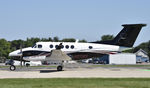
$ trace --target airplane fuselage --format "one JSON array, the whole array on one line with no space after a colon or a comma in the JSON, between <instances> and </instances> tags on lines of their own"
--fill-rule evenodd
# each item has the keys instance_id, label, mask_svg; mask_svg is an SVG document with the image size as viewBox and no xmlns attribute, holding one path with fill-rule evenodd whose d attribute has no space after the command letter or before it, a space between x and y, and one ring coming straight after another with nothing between
<instances>
[{"instance_id":1,"label":"airplane fuselage","mask_svg":"<svg viewBox=\"0 0 150 88\"><path fill-rule=\"evenodd\" d=\"M22 49L23 55L23 57L34 56L38 56L36 55L41 56L39 55L43 56L51 52L51 50L57 49L56 48L60 45L58 44L62 43L62 47L61 50L72 57L72 59L77 60L81 59L85 59L93 57L95 57L99 56L103 54L109 54L111 52L117 52L121 51L121 47L119 46L112 45L102 44L86 43L82 43L68 42L38 42L32 47L24 48ZM20 50L16 50L16 51L10 53L9 56L21 56L20 52L21 52ZM29 58L28 61L30 61ZM38 60L40 60L39 58Z\"/></svg>"}]
</instances>

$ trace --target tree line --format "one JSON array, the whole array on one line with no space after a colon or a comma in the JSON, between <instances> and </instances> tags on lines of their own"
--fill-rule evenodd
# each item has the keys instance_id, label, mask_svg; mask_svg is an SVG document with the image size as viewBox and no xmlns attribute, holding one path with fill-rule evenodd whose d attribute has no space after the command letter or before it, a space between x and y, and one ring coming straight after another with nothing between
<instances>
[{"instance_id":1,"label":"tree line","mask_svg":"<svg viewBox=\"0 0 150 88\"><path fill-rule=\"evenodd\" d=\"M43 38L31 37L33 38L28 38L25 40L20 39L16 40L8 41L5 39L0 39L0 58L10 58L8 55L9 53L15 50L17 50L21 48L22 46L22 48L29 47L33 46L36 42L41 42L39 41L45 42L49 42L47 41L54 42L73 42L77 41L73 38L65 38L61 40L57 37L51 38L52 37L47 38ZM84 40L79 40L79 42L87 42L87 41L83 39Z\"/></svg>"},{"instance_id":2,"label":"tree line","mask_svg":"<svg viewBox=\"0 0 150 88\"><path fill-rule=\"evenodd\" d=\"M52 37L46 38L36 38L32 37L34 38L28 38L25 40L18 39L18 40L7 41L6 39L0 39L0 58L10 58L8 55L9 53L15 50L20 49L20 47L24 48L26 47L30 47L36 43L37 42L41 41L45 42L43 41L59 42L73 42L77 41L73 38L65 38L61 40L57 37L50 38ZM124 51L126 52L133 53L139 50L140 49L141 49L145 50L148 54L150 58L150 40L147 42L141 43L141 44L129 50ZM100 40L97 41L101 41L110 40L114 38L114 36L112 35L103 35ZM79 42L87 42L84 38L83 40L79 40Z\"/></svg>"}]
</instances>

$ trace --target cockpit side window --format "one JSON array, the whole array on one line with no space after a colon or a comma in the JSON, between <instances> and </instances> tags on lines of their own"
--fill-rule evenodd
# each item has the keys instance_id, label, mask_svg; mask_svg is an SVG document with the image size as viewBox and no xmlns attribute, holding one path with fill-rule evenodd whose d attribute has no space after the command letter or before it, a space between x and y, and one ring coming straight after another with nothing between
<instances>
[{"instance_id":1,"label":"cockpit side window","mask_svg":"<svg viewBox=\"0 0 150 88\"><path fill-rule=\"evenodd\" d=\"M40 44L39 43L38 48L42 48L42 45Z\"/></svg>"}]
</instances>

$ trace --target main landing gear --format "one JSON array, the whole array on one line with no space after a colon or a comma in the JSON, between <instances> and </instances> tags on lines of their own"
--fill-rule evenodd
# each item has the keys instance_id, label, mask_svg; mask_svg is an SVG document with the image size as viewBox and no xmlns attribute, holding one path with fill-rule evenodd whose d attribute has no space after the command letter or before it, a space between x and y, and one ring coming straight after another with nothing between
<instances>
[{"instance_id":1,"label":"main landing gear","mask_svg":"<svg viewBox=\"0 0 150 88\"><path fill-rule=\"evenodd\" d=\"M60 66L57 66L57 71L62 71L63 70L63 66L62 65L58 65Z\"/></svg>"},{"instance_id":2,"label":"main landing gear","mask_svg":"<svg viewBox=\"0 0 150 88\"><path fill-rule=\"evenodd\" d=\"M64 66L64 62L63 60L61 64L57 66L57 71L62 71Z\"/></svg>"}]
</instances>

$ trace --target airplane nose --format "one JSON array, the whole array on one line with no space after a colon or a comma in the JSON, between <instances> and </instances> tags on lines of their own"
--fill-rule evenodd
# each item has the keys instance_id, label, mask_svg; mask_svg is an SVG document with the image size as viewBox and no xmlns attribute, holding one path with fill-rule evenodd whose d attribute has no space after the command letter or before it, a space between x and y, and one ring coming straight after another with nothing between
<instances>
[{"instance_id":1,"label":"airplane nose","mask_svg":"<svg viewBox=\"0 0 150 88\"><path fill-rule=\"evenodd\" d=\"M13 52L9 53L10 58L11 56L15 56L17 55Z\"/></svg>"},{"instance_id":2,"label":"airplane nose","mask_svg":"<svg viewBox=\"0 0 150 88\"><path fill-rule=\"evenodd\" d=\"M21 56L21 54L17 51L16 51L9 53L9 55L10 57L15 56Z\"/></svg>"}]
</instances>

